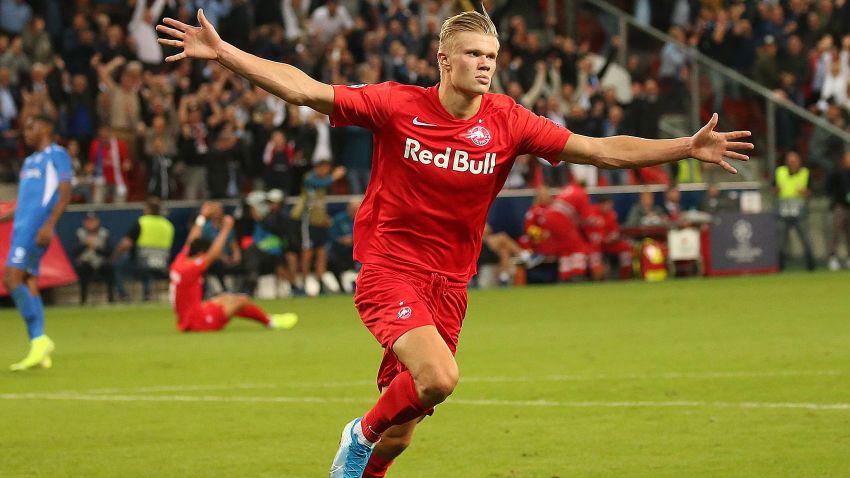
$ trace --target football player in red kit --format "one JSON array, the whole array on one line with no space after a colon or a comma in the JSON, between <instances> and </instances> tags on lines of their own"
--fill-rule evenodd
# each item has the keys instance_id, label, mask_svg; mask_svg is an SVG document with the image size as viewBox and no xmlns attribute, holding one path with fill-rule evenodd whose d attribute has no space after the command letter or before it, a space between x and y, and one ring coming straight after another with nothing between
<instances>
[{"instance_id":1,"label":"football player in red kit","mask_svg":"<svg viewBox=\"0 0 850 478\"><path fill-rule=\"evenodd\" d=\"M218 259L229 238L233 225L233 219L230 215L223 218L221 230L212 242L201 237L202 230L210 211L210 205L205 205L188 235L186 244L170 266L170 299L178 319L177 327L179 331L196 332L217 331L224 328L233 316L241 317L253 320L273 329L290 329L297 323L297 315L290 313L268 315L246 295L223 293L203 303L203 276L209 266Z\"/></svg>"},{"instance_id":2,"label":"football player in red kit","mask_svg":"<svg viewBox=\"0 0 850 478\"><path fill-rule=\"evenodd\" d=\"M583 231L588 240L590 247L590 262L602 264L604 255L611 255L617 258L620 279L630 279L633 274L632 269L633 247L631 243L620 235L620 230L616 212L613 206L613 198L605 197L599 203L590 205L588 214L583 224Z\"/></svg>"},{"instance_id":3,"label":"football player in red kit","mask_svg":"<svg viewBox=\"0 0 850 478\"><path fill-rule=\"evenodd\" d=\"M736 141L749 132L715 133L716 116L694 136L668 140L652 140L623 136L592 138L575 134L516 104L509 96L488 93L496 65L500 42L494 25L486 13L468 12L446 19L440 34L438 58L441 82L430 89L394 83L346 86L322 84L291 65L264 60L225 43L199 10L197 28L167 17L157 30L172 37L159 42L182 50L165 61L189 58L213 60L290 103L307 106L330 116L333 126L356 125L370 129L375 137L371 180L354 225L354 257L363 264L354 301L362 320L386 351L377 377L381 394L373 408L346 425L331 470L331 478L379 477L409 444L416 424L452 393L460 378L454 355L467 304L466 283L474 273L488 210L504 183L518 154L532 154L555 163L567 161L607 168L645 167L692 157L735 171L723 158L748 159L734 149L749 149L753 145Z\"/></svg>"}]
</instances>

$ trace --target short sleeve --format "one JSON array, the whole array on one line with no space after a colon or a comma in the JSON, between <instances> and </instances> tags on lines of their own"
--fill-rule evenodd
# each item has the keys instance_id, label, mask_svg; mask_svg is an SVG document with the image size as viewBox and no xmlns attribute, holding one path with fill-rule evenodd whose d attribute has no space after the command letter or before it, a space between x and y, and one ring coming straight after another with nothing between
<instances>
[{"instance_id":1,"label":"short sleeve","mask_svg":"<svg viewBox=\"0 0 850 478\"><path fill-rule=\"evenodd\" d=\"M394 83L381 83L374 85L356 85L350 86L334 85L334 98L333 111L330 117L331 125L335 127L354 125L374 130L381 127L389 118L392 112L391 96Z\"/></svg>"},{"instance_id":2,"label":"short sleeve","mask_svg":"<svg viewBox=\"0 0 850 478\"><path fill-rule=\"evenodd\" d=\"M65 150L59 150L58 154L53 155L53 163L57 173L59 182L70 182L73 177L73 170L70 157Z\"/></svg>"},{"instance_id":3,"label":"short sleeve","mask_svg":"<svg viewBox=\"0 0 850 478\"><path fill-rule=\"evenodd\" d=\"M567 129L542 116L537 115L517 104L512 111L512 124L516 126L517 136L517 155L531 154L545 159L553 165L559 163L558 156L563 150L567 141L572 133Z\"/></svg>"}]
</instances>

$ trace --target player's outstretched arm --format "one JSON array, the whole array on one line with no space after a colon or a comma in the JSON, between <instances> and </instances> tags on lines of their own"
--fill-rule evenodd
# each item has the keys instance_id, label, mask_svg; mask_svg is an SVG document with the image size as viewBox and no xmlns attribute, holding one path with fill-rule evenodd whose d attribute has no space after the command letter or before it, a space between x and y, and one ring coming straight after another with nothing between
<instances>
[{"instance_id":1,"label":"player's outstretched arm","mask_svg":"<svg viewBox=\"0 0 850 478\"><path fill-rule=\"evenodd\" d=\"M186 245L190 245L193 241L202 235L204 225L210 216L215 203L206 200L201 207L198 216L190 229L185 242Z\"/></svg>"},{"instance_id":2,"label":"player's outstretched arm","mask_svg":"<svg viewBox=\"0 0 850 478\"><path fill-rule=\"evenodd\" d=\"M606 169L647 167L689 158L694 158L707 163L717 164L733 174L738 172L723 158L745 161L750 157L740 152L754 149L753 143L737 141L751 136L750 131L738 131L723 133L714 131L718 120L716 112L707 124L691 137L663 140L638 138L629 136L615 136L604 138L594 138L573 134L567 142L559 158L563 161L584 164L589 164Z\"/></svg>"},{"instance_id":3,"label":"player's outstretched arm","mask_svg":"<svg viewBox=\"0 0 850 478\"><path fill-rule=\"evenodd\" d=\"M187 58L214 60L257 85L291 104L308 106L326 115L330 115L333 107L334 90L331 86L315 80L297 68L287 64L263 59L241 50L223 41L204 15L200 8L197 15L200 27L195 27L170 18L163 19L163 24L157 25L156 30L172 38L160 38L158 43L184 49L180 53L167 57L165 62L172 62Z\"/></svg>"},{"instance_id":4,"label":"player's outstretched arm","mask_svg":"<svg viewBox=\"0 0 850 478\"><path fill-rule=\"evenodd\" d=\"M233 217L226 214L222 220L222 226L215 239L207 252L206 257L207 264L211 264L219 258L227 243L231 231L234 225L234 221Z\"/></svg>"}]
</instances>

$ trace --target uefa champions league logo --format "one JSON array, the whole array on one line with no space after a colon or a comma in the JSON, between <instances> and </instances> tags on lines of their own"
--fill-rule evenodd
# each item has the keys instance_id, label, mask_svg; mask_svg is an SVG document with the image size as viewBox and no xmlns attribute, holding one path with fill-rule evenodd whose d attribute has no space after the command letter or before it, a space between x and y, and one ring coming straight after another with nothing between
<instances>
[{"instance_id":1,"label":"uefa champions league logo","mask_svg":"<svg viewBox=\"0 0 850 478\"><path fill-rule=\"evenodd\" d=\"M738 263L751 263L761 256L763 252L762 248L751 245L751 241L754 233L752 222L742 219L735 221L732 227L732 235L737 243L734 248L728 249L724 255Z\"/></svg>"},{"instance_id":2,"label":"uefa champions league logo","mask_svg":"<svg viewBox=\"0 0 850 478\"><path fill-rule=\"evenodd\" d=\"M491 134L483 125L477 125L470 129L465 137L471 141L474 144L479 147L487 145L491 139Z\"/></svg>"},{"instance_id":3,"label":"uefa champions league logo","mask_svg":"<svg viewBox=\"0 0 850 478\"><path fill-rule=\"evenodd\" d=\"M738 220L733 227L733 235L738 242L739 243L749 243L751 238L753 234L752 225L750 222L743 220Z\"/></svg>"}]
</instances>

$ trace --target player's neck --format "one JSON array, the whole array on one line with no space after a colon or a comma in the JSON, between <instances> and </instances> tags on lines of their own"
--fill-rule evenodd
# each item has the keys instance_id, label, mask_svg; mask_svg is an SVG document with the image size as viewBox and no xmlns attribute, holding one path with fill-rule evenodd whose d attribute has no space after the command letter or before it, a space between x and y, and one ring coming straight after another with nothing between
<instances>
[{"instance_id":1,"label":"player's neck","mask_svg":"<svg viewBox=\"0 0 850 478\"><path fill-rule=\"evenodd\" d=\"M44 140L40 141L36 144L36 151L42 151L46 149L51 144L51 140L49 138Z\"/></svg>"},{"instance_id":2,"label":"player's neck","mask_svg":"<svg viewBox=\"0 0 850 478\"><path fill-rule=\"evenodd\" d=\"M449 114L458 119L464 120L472 118L478 113L483 96L479 94L469 95L463 93L445 82L441 82L438 91L439 100L443 107Z\"/></svg>"}]
</instances>

